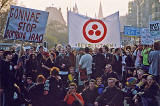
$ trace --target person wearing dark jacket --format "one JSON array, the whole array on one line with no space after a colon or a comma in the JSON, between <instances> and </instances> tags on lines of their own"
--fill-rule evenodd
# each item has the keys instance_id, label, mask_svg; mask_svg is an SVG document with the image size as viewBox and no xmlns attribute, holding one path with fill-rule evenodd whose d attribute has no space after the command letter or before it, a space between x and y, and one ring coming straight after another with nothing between
<instances>
[{"instance_id":1,"label":"person wearing dark jacket","mask_svg":"<svg viewBox=\"0 0 160 106\"><path fill-rule=\"evenodd\" d=\"M157 102L155 96L156 96L159 89L159 88L156 82L155 83L155 78L151 75L150 74L147 78L147 84L144 90L144 93L143 91L141 98L142 96L142 100L143 106L158 106L158 100Z\"/></svg>"},{"instance_id":2,"label":"person wearing dark jacket","mask_svg":"<svg viewBox=\"0 0 160 106\"><path fill-rule=\"evenodd\" d=\"M109 54L109 49L106 45L105 47L104 45L103 50L105 58L105 66L107 64L111 64L111 66L114 62L114 55L110 53Z\"/></svg>"},{"instance_id":3,"label":"person wearing dark jacket","mask_svg":"<svg viewBox=\"0 0 160 106\"><path fill-rule=\"evenodd\" d=\"M119 80L121 80L122 72L122 59L121 52L120 48L116 48L118 49L115 49L114 62L112 66L113 67L113 71L114 71L118 74Z\"/></svg>"},{"instance_id":4,"label":"person wearing dark jacket","mask_svg":"<svg viewBox=\"0 0 160 106\"><path fill-rule=\"evenodd\" d=\"M118 76L116 72L112 71L112 66L109 64L107 64L105 68L105 71L103 75L101 76L103 83L105 86L106 88L107 84L108 78L114 78L118 79Z\"/></svg>"},{"instance_id":5,"label":"person wearing dark jacket","mask_svg":"<svg viewBox=\"0 0 160 106\"><path fill-rule=\"evenodd\" d=\"M26 61L26 73L27 77L32 77L33 79L33 81L35 81L38 73L38 69L37 71L38 67L38 62L36 58L36 55L34 54L30 54L29 60Z\"/></svg>"},{"instance_id":6,"label":"person wearing dark jacket","mask_svg":"<svg viewBox=\"0 0 160 106\"><path fill-rule=\"evenodd\" d=\"M44 87L45 77L42 75L38 75L37 79L37 83L30 88L29 91L29 97L31 100L31 102L32 106L45 106L44 103L45 103L44 98L43 91L44 93Z\"/></svg>"},{"instance_id":7,"label":"person wearing dark jacket","mask_svg":"<svg viewBox=\"0 0 160 106\"><path fill-rule=\"evenodd\" d=\"M66 56L65 51L65 49L63 48L61 48L61 52L60 52L59 56L56 57L55 66L59 68L60 70L59 74L60 74L62 79L63 87L68 87L67 83L67 79L69 71L69 67L71 66L71 62L68 56Z\"/></svg>"},{"instance_id":8,"label":"person wearing dark jacket","mask_svg":"<svg viewBox=\"0 0 160 106\"><path fill-rule=\"evenodd\" d=\"M127 57L125 59L126 67L134 67L134 63L132 57L132 56L129 50L126 51L126 55Z\"/></svg>"},{"instance_id":9,"label":"person wearing dark jacket","mask_svg":"<svg viewBox=\"0 0 160 106\"><path fill-rule=\"evenodd\" d=\"M116 87L115 82L116 84L116 79L114 78L109 78L108 81L108 87L106 87L102 94L96 98L95 103L94 102L95 106L124 106L123 101L124 103L124 95L122 91Z\"/></svg>"},{"instance_id":10,"label":"person wearing dark jacket","mask_svg":"<svg viewBox=\"0 0 160 106\"><path fill-rule=\"evenodd\" d=\"M59 106L59 104L63 99L65 95L62 91L61 80L60 76L58 76L59 70L58 68L54 68L50 73L50 75L45 82L44 87L45 102L45 106Z\"/></svg>"},{"instance_id":11,"label":"person wearing dark jacket","mask_svg":"<svg viewBox=\"0 0 160 106\"><path fill-rule=\"evenodd\" d=\"M103 73L105 68L105 56L104 56L102 48L100 48L98 53L93 57L93 63L95 63L95 68L94 66L95 70L93 72L94 79L98 77L102 76Z\"/></svg>"},{"instance_id":12,"label":"person wearing dark jacket","mask_svg":"<svg viewBox=\"0 0 160 106\"><path fill-rule=\"evenodd\" d=\"M16 81L15 78L15 69L16 67L12 64L11 59L12 61L12 52L8 51L6 51L5 50L4 55L5 60L2 60L0 67L1 75L2 73L1 78L1 89L0 87L1 91L5 92L4 93L4 106L12 106L14 105L14 101L13 97L14 93L14 88L15 88L14 86Z\"/></svg>"},{"instance_id":13,"label":"person wearing dark jacket","mask_svg":"<svg viewBox=\"0 0 160 106\"><path fill-rule=\"evenodd\" d=\"M92 79L89 81L89 89L87 89L82 92L82 96L84 100L85 105L83 106L94 106L94 101L95 103L96 98L98 95L98 89L96 87L96 81Z\"/></svg>"},{"instance_id":14,"label":"person wearing dark jacket","mask_svg":"<svg viewBox=\"0 0 160 106\"><path fill-rule=\"evenodd\" d=\"M43 52L43 59L41 65L42 63L42 73L46 79L47 78L48 78L50 74L50 73L49 69L53 67L54 66L54 62L53 64L51 60L49 57L49 53L47 52Z\"/></svg>"}]
</instances>

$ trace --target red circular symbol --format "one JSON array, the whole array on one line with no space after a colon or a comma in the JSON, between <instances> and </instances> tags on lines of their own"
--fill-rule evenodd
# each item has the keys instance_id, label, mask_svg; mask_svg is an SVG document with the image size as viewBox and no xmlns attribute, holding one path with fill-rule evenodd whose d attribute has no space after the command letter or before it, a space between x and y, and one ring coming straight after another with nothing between
<instances>
[{"instance_id":1,"label":"red circular symbol","mask_svg":"<svg viewBox=\"0 0 160 106\"><path fill-rule=\"evenodd\" d=\"M107 28L104 22L100 20L95 19L91 19L89 20L84 24L83 29L83 35L84 37L88 42L95 43L101 42L105 37L107 32ZM92 26L92 30L91 28L86 34L86 29L89 24L93 22L97 22L101 25L102 25L104 31L102 37L101 37L98 39L94 40L88 37L88 35L91 36L93 36L94 33L97 37L101 35L101 31L100 30L96 30L98 29L98 25L97 24L93 24Z\"/></svg>"},{"instance_id":2,"label":"red circular symbol","mask_svg":"<svg viewBox=\"0 0 160 106\"><path fill-rule=\"evenodd\" d=\"M93 35L94 33L93 29L92 31L91 29L88 33L89 35Z\"/></svg>"},{"instance_id":3,"label":"red circular symbol","mask_svg":"<svg viewBox=\"0 0 160 106\"><path fill-rule=\"evenodd\" d=\"M95 31L98 27L95 23L92 27Z\"/></svg>"},{"instance_id":4,"label":"red circular symbol","mask_svg":"<svg viewBox=\"0 0 160 106\"><path fill-rule=\"evenodd\" d=\"M101 32L102 31L98 30L95 32L96 36L100 36Z\"/></svg>"}]
</instances>

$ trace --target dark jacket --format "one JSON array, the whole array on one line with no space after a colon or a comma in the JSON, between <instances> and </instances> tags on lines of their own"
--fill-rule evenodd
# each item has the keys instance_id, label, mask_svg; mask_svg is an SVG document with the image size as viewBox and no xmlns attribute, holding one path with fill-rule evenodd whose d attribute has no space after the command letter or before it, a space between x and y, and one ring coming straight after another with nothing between
<instances>
[{"instance_id":1,"label":"dark jacket","mask_svg":"<svg viewBox=\"0 0 160 106\"><path fill-rule=\"evenodd\" d=\"M64 96L61 89L62 89L61 84L61 82L54 77L50 76L46 81L44 87L44 91L48 91L48 93L49 94L45 95L45 104L46 102L45 106L59 106L56 104L59 104L63 97L64 100Z\"/></svg>"},{"instance_id":2,"label":"dark jacket","mask_svg":"<svg viewBox=\"0 0 160 106\"><path fill-rule=\"evenodd\" d=\"M99 98L98 96L96 100L100 105L101 106L107 105L112 106L123 106L124 98L124 96L122 91L115 87L111 88L112 87L106 87L102 94L101 96L100 94Z\"/></svg>"},{"instance_id":3,"label":"dark jacket","mask_svg":"<svg viewBox=\"0 0 160 106\"><path fill-rule=\"evenodd\" d=\"M118 74L117 73L112 71L111 73L105 73L102 75L102 79L103 83L105 86L106 87L107 86L107 82L108 78L114 78L118 79Z\"/></svg>"},{"instance_id":4,"label":"dark jacket","mask_svg":"<svg viewBox=\"0 0 160 106\"><path fill-rule=\"evenodd\" d=\"M105 64L111 64L111 66L114 62L114 55L110 53L106 53L108 54L104 54L105 58Z\"/></svg>"},{"instance_id":5,"label":"dark jacket","mask_svg":"<svg viewBox=\"0 0 160 106\"><path fill-rule=\"evenodd\" d=\"M14 87L14 83L16 82L15 75L14 64L13 66L12 62L8 62L3 60L2 59L0 68L1 72L1 78L2 76L1 80L2 88L9 90L12 90Z\"/></svg>"},{"instance_id":6,"label":"dark jacket","mask_svg":"<svg viewBox=\"0 0 160 106\"><path fill-rule=\"evenodd\" d=\"M62 55L64 56L60 55L56 57L56 59L55 63L56 67L60 68L60 71L68 71L70 66L71 66L71 62L68 56L64 55ZM61 67L63 63L64 65L65 63L65 67L63 68Z\"/></svg>"},{"instance_id":7,"label":"dark jacket","mask_svg":"<svg viewBox=\"0 0 160 106\"><path fill-rule=\"evenodd\" d=\"M44 97L43 93L44 91L44 84L37 84L39 85L36 84L32 86L29 90L29 97L31 100L31 102L32 106L45 106L42 104L46 101L44 101Z\"/></svg>"},{"instance_id":8,"label":"dark jacket","mask_svg":"<svg viewBox=\"0 0 160 106\"><path fill-rule=\"evenodd\" d=\"M84 100L85 104L85 106L88 106L89 103L94 104L95 101L97 96L98 96L98 89L96 88L92 90L88 89L82 92L82 96Z\"/></svg>"},{"instance_id":9,"label":"dark jacket","mask_svg":"<svg viewBox=\"0 0 160 106\"><path fill-rule=\"evenodd\" d=\"M98 76L100 77L102 75L106 64L105 63L105 56L101 53L96 54L93 58L93 63L95 64L94 69L95 67L95 72L92 73L94 73Z\"/></svg>"},{"instance_id":10,"label":"dark jacket","mask_svg":"<svg viewBox=\"0 0 160 106\"><path fill-rule=\"evenodd\" d=\"M116 55L114 55L114 60L115 60L112 66L113 71L117 72L118 75L121 75L122 73L122 57L120 56L118 56L118 61Z\"/></svg>"}]
</instances>

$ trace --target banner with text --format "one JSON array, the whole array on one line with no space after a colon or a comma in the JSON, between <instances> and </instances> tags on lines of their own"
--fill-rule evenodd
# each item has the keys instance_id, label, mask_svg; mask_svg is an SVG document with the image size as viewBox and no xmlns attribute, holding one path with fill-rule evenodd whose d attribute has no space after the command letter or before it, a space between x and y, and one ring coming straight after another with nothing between
<instances>
[{"instance_id":1,"label":"banner with text","mask_svg":"<svg viewBox=\"0 0 160 106\"><path fill-rule=\"evenodd\" d=\"M10 11L8 15L7 24L5 30L4 37L5 39L20 40L24 41L33 42L41 43L43 41L43 37L44 35L47 22L49 13L45 11L43 11L32 9L17 6L13 6L13 4L10 8Z\"/></svg>"},{"instance_id":2,"label":"banner with text","mask_svg":"<svg viewBox=\"0 0 160 106\"><path fill-rule=\"evenodd\" d=\"M151 37L152 36L160 36L160 20L158 21L151 21L149 26L150 28Z\"/></svg>"},{"instance_id":3,"label":"banner with text","mask_svg":"<svg viewBox=\"0 0 160 106\"><path fill-rule=\"evenodd\" d=\"M104 45L109 45L107 46L112 47L116 48L120 47L120 29L119 16L119 12L118 12L100 20L101 19L92 19L88 17L78 14L72 12L68 12L68 18L69 36L69 44L73 47L82 47L82 45L94 47L100 47Z\"/></svg>"},{"instance_id":4,"label":"banner with text","mask_svg":"<svg viewBox=\"0 0 160 106\"><path fill-rule=\"evenodd\" d=\"M144 45L152 45L154 42L154 38L156 37L152 36L151 37L150 30L149 28L142 28L141 31L141 44Z\"/></svg>"},{"instance_id":5,"label":"banner with text","mask_svg":"<svg viewBox=\"0 0 160 106\"><path fill-rule=\"evenodd\" d=\"M124 35L129 36L137 36L137 37L141 36L141 28L136 27L132 26L124 26Z\"/></svg>"}]
</instances>

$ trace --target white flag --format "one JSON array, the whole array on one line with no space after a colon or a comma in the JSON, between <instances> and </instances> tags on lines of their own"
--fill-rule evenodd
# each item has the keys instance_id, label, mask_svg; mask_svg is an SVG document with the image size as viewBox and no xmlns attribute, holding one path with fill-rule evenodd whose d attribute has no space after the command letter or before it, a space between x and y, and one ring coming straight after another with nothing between
<instances>
[{"instance_id":1,"label":"white flag","mask_svg":"<svg viewBox=\"0 0 160 106\"><path fill-rule=\"evenodd\" d=\"M81 44L102 45L112 45L112 47L116 48L120 47L120 27L119 16L119 12L116 13L109 16L105 18L100 20L101 19L93 19L76 13L70 12L68 12L68 18L69 36L69 44L74 47L78 45L77 44L81 43Z\"/></svg>"}]
</instances>

